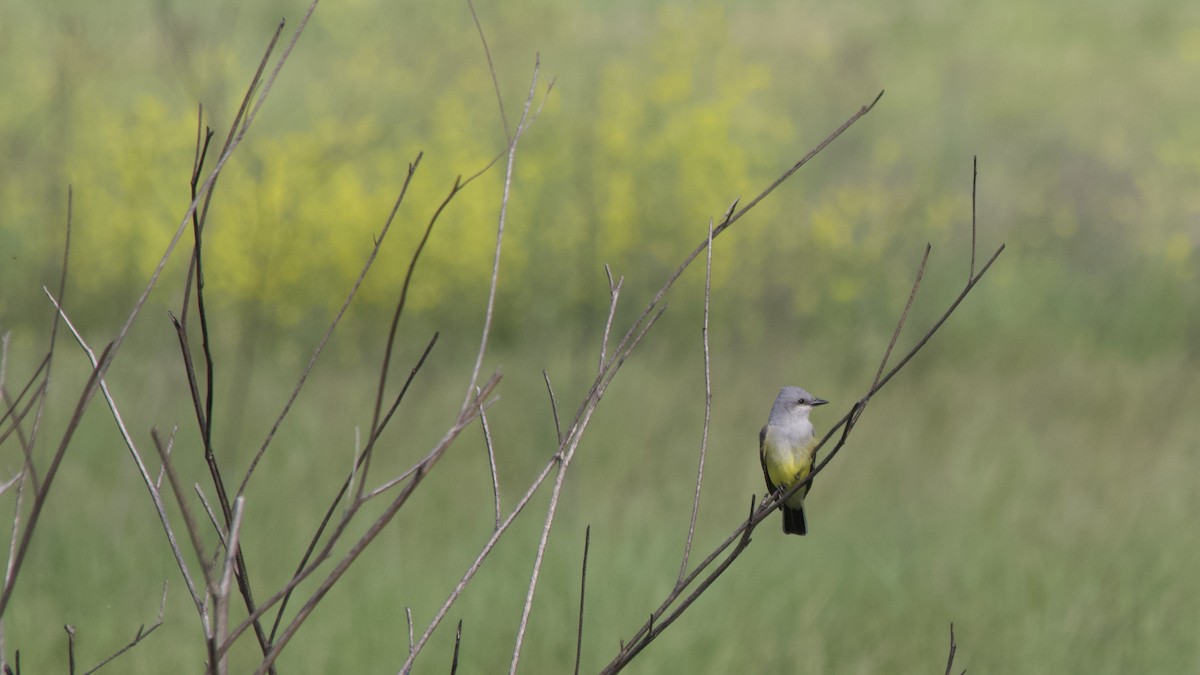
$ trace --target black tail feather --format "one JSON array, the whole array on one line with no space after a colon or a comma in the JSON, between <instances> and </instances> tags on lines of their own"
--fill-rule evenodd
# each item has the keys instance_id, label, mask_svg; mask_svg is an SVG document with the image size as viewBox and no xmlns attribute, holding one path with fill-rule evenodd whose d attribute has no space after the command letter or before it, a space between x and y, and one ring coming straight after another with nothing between
<instances>
[{"instance_id":1,"label":"black tail feather","mask_svg":"<svg viewBox=\"0 0 1200 675\"><path fill-rule=\"evenodd\" d=\"M807 524L805 514L802 508L790 508L785 505L782 509L783 515L783 530L785 534L793 534L802 536L807 534Z\"/></svg>"}]
</instances>

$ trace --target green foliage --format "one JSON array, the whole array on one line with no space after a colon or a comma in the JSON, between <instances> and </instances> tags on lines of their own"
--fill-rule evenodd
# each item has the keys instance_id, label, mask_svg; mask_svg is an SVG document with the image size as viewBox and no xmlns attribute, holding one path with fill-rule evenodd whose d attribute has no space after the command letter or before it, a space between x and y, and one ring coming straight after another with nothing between
<instances>
[{"instance_id":1,"label":"green foliage","mask_svg":"<svg viewBox=\"0 0 1200 675\"><path fill-rule=\"evenodd\" d=\"M890 319L874 320L903 293L921 240L964 247L970 156L981 154L983 242L1010 241L1022 271L1054 266L1063 280L1118 295L1152 277L1169 286L1193 282L1197 272L1195 217L1200 205L1184 196L1200 176L1196 133L1179 80L1195 60L1195 36L1171 18L1192 11L1168 2L1096 11L1081 25L1065 7L1030 3L1019 9L849 5L836 12L818 6L767 4L733 11L665 2L648 11L617 5L569 11L546 2L537 25L484 6L511 127L519 115L531 54L514 47L527 38L542 49L542 83L558 82L519 157L501 298L525 326L571 322L590 327L604 310L602 263L610 263L632 293L646 293L736 197L746 201L879 87L889 88L880 116L740 223L713 262L717 303L753 309L746 335L794 331L818 317L852 315L881 331ZM401 15L363 4L317 15L252 135L221 181L210 217L208 286L214 306L254 316L258 329L280 336L328 316L359 269L416 154L426 152L388 247L408 252L456 177L473 174L503 149L503 133L468 13L429 5ZM101 323L108 306L129 296L155 263L186 202L198 95L219 134L226 127L262 37L240 23L233 43L219 19L167 4L159 16L129 14L121 34L113 19L74 9L60 22L22 5L28 32L7 47L6 78L22 94L3 105L7 191L25 197L0 203L0 238L9 263L1 274L5 288L36 288L31 271L49 269L60 247L64 183L76 186L77 249L96 253L76 265L80 305ZM500 171L495 168L455 198L427 251L409 308L437 326L461 326L462 306L477 306L490 268ZM359 298L365 312L387 315L405 266L379 268ZM31 293L6 295L5 324L23 323L42 300ZM396 42L390 20L408 22L414 30ZM1194 326L1167 341L1176 346L1195 341ZM34 39L54 46L31 58ZM1156 281L1134 295L1153 295ZM1092 331L1076 321L1063 329Z\"/></svg>"}]
</instances>

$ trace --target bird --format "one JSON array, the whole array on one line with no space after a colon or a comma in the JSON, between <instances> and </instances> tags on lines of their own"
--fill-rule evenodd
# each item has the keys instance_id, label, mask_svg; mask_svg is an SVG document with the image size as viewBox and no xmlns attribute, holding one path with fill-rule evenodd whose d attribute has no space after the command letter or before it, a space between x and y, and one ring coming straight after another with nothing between
<instances>
[{"instance_id":1,"label":"bird","mask_svg":"<svg viewBox=\"0 0 1200 675\"><path fill-rule=\"evenodd\" d=\"M769 493L785 491L798 482L807 478L812 470L815 457L816 438L809 415L813 408L828 403L798 386L784 386L773 404L767 423L760 431L760 459L764 477ZM808 530L804 509L804 500L810 488L811 484L801 488L780 506L783 516L783 530L785 534L805 535Z\"/></svg>"}]
</instances>

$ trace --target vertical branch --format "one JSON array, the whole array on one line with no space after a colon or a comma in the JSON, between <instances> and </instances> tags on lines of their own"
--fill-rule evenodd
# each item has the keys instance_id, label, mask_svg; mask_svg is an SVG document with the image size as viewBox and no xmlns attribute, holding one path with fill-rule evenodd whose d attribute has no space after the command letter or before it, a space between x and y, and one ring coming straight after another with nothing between
<instances>
[{"instance_id":1,"label":"vertical branch","mask_svg":"<svg viewBox=\"0 0 1200 675\"><path fill-rule=\"evenodd\" d=\"M244 496L239 496L234 500L233 511L233 519L228 531L225 546L225 557L223 569L215 596L216 608L216 618L215 639L218 644L224 641L228 624L229 612L229 598L237 560L240 549L240 537L244 514ZM223 673L227 672L227 653L220 655L217 665L218 672Z\"/></svg>"},{"instance_id":2,"label":"vertical branch","mask_svg":"<svg viewBox=\"0 0 1200 675\"><path fill-rule=\"evenodd\" d=\"M453 653L451 668L451 675L455 675L457 671L460 649L462 630L462 620L460 619L457 625Z\"/></svg>"},{"instance_id":3,"label":"vertical branch","mask_svg":"<svg viewBox=\"0 0 1200 675\"><path fill-rule=\"evenodd\" d=\"M703 479L711 414L711 403L712 399L711 382L709 332L709 320L711 287L713 222L711 218L708 223L708 236L703 316L702 332L705 396L704 417L697 475L690 521L678 578L676 583L681 585L686 572L695 530Z\"/></svg>"},{"instance_id":4,"label":"vertical branch","mask_svg":"<svg viewBox=\"0 0 1200 675\"><path fill-rule=\"evenodd\" d=\"M968 279L974 278L975 265L976 259L976 235L977 231L976 226L976 205L978 166L977 155L973 159L971 206L971 248L969 274Z\"/></svg>"},{"instance_id":5,"label":"vertical branch","mask_svg":"<svg viewBox=\"0 0 1200 675\"><path fill-rule=\"evenodd\" d=\"M952 622L950 625L950 637L948 658L945 670L945 675L950 675L953 667L954 658L956 653L957 647L954 634L954 626Z\"/></svg>"},{"instance_id":6,"label":"vertical branch","mask_svg":"<svg viewBox=\"0 0 1200 675\"><path fill-rule=\"evenodd\" d=\"M400 319L404 311L408 294L417 263L441 214L453 199L470 181L463 181L459 175L455 180L451 190L435 210L410 260L389 329L388 337L385 343L385 349L371 425L371 429L367 445L360 460L360 465L362 474L358 490L354 496L355 503L361 501L366 482L375 441L381 433L386 423L380 421L385 392Z\"/></svg>"},{"instance_id":7,"label":"vertical branch","mask_svg":"<svg viewBox=\"0 0 1200 675\"><path fill-rule=\"evenodd\" d=\"M519 661L524 636L527 626L532 607L533 599L539 578L540 570L548 538L556 511L569 460L561 452L556 454L558 468L546 517L536 551L534 563L521 616L519 623L509 670L510 675L515 675Z\"/></svg>"},{"instance_id":8,"label":"vertical branch","mask_svg":"<svg viewBox=\"0 0 1200 675\"><path fill-rule=\"evenodd\" d=\"M497 101L500 116L507 143L513 142L503 102L497 74L485 35L472 0L467 0L467 4L478 33L487 63Z\"/></svg>"},{"instance_id":9,"label":"vertical branch","mask_svg":"<svg viewBox=\"0 0 1200 675\"><path fill-rule=\"evenodd\" d=\"M580 670L583 633L584 605L586 590L586 579L587 563L590 545L590 524L585 528L585 544L583 553L581 574L580 581L580 594L579 609L577 627L577 640L575 660L574 675L578 675Z\"/></svg>"},{"instance_id":10,"label":"vertical branch","mask_svg":"<svg viewBox=\"0 0 1200 675\"><path fill-rule=\"evenodd\" d=\"M931 245L927 244L906 304L898 321L872 383L872 389L876 388L879 384L881 377L905 323L919 289L928 261L931 250Z\"/></svg>"},{"instance_id":11,"label":"vertical branch","mask_svg":"<svg viewBox=\"0 0 1200 675\"><path fill-rule=\"evenodd\" d=\"M535 95L540 65L540 56L535 58L535 62L529 91L520 120L508 145L507 160L499 214L491 277L480 344L464 402L464 407L470 401L476 388L484 357L488 345L495 307L495 301L501 258L501 253L510 195L515 168L516 155L519 142L529 122L529 112Z\"/></svg>"},{"instance_id":12,"label":"vertical branch","mask_svg":"<svg viewBox=\"0 0 1200 675\"><path fill-rule=\"evenodd\" d=\"M71 675L75 675L76 667L75 648L75 641L76 629L71 625L68 624L63 626L68 637L68 673Z\"/></svg>"},{"instance_id":13,"label":"vertical branch","mask_svg":"<svg viewBox=\"0 0 1200 675\"><path fill-rule=\"evenodd\" d=\"M543 369L543 377L547 388L556 434L557 441L561 446L563 439L563 435L560 423L557 402L547 371Z\"/></svg>"},{"instance_id":14,"label":"vertical branch","mask_svg":"<svg viewBox=\"0 0 1200 675\"><path fill-rule=\"evenodd\" d=\"M492 440L489 426L482 402L480 400L478 412L481 422L484 438L494 496L494 512L495 518L494 529L498 529L500 525L501 515L501 507L499 491L497 470Z\"/></svg>"},{"instance_id":15,"label":"vertical branch","mask_svg":"<svg viewBox=\"0 0 1200 675\"><path fill-rule=\"evenodd\" d=\"M609 309L606 319L604 331L602 335L599 362L599 369L603 370L607 361L607 353L611 331L613 321L624 278L623 276L614 282L613 276L610 266L605 262L604 267L609 287L610 298Z\"/></svg>"}]
</instances>

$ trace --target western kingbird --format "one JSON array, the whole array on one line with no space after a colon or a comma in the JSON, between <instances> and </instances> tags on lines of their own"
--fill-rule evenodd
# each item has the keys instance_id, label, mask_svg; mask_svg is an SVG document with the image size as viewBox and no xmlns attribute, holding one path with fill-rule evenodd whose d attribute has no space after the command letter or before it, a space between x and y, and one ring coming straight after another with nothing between
<instances>
[{"instance_id":1,"label":"western kingbird","mask_svg":"<svg viewBox=\"0 0 1200 675\"><path fill-rule=\"evenodd\" d=\"M766 484L770 493L786 489L808 477L814 464L816 440L809 414L813 407L828 403L799 387L789 386L782 388L773 406L767 423L760 432L760 459ZM806 485L800 489L780 506L783 513L783 531L787 534L805 535L808 527L802 505L811 485Z\"/></svg>"}]
</instances>

